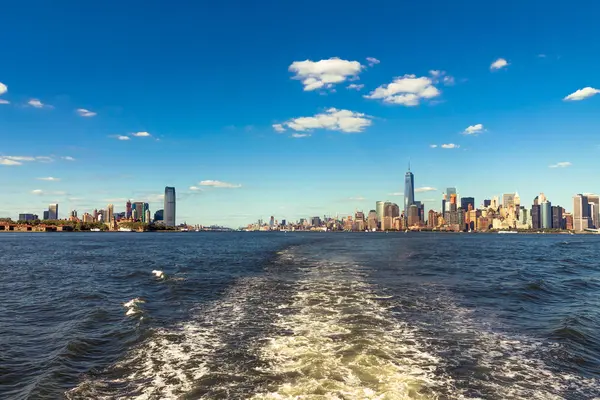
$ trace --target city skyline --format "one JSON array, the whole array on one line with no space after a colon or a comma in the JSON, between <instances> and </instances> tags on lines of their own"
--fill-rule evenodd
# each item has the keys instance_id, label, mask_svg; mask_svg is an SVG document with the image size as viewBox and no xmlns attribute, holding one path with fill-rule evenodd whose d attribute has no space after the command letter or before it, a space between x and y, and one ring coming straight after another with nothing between
<instances>
[{"instance_id":1,"label":"city skyline","mask_svg":"<svg viewBox=\"0 0 600 400\"><path fill-rule=\"evenodd\" d=\"M177 187L177 223L240 225L276 214L280 219L295 220L316 215L352 215L357 208L368 212L378 200L404 205L403 172L409 159L416 174L414 200L425 204L425 210L438 209L445 189L456 185L460 194L479 200L517 191L525 204L541 192L570 210L574 194L600 192L595 173L600 165L600 141L597 134L600 123L600 82L593 70L600 60L599 28L593 18L600 5L587 3L585 14L577 7L540 15L536 3L492 5L466 2L455 8L439 3L444 12L430 13L431 4L391 5L358 13L338 3L317 4L322 13L312 14L310 2L292 14L288 4L277 4L253 20L244 16L255 13L250 5L192 4L165 17L159 7L107 2L101 12L91 5L40 7L16 3L5 7L5 34L15 39L0 43L0 50L9 61L0 68L0 127L4 141L0 153L0 217L41 212L56 203L64 217L72 210L91 210L113 204L119 211L129 198L147 204L153 212L164 208L164 186ZM399 26L392 17L400 12L415 16ZM526 20L535 19L537 35L531 35ZM196 25L198 17L206 21L192 33L183 27ZM505 21L504 25L490 24L490 14ZM422 32L409 40L403 40L410 29ZM470 30L457 28L465 19L470 21ZM136 15L126 22L118 15Z\"/></svg>"}]
</instances>

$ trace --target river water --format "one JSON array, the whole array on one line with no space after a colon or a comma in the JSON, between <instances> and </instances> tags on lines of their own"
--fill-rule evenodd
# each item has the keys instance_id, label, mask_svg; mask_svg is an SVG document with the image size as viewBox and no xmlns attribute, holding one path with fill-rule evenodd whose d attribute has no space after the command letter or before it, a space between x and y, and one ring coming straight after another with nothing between
<instances>
[{"instance_id":1,"label":"river water","mask_svg":"<svg viewBox=\"0 0 600 400\"><path fill-rule=\"evenodd\" d=\"M600 236L395 233L391 234L263 233L5 233L0 235L0 399L524 399L600 399Z\"/></svg>"}]
</instances>

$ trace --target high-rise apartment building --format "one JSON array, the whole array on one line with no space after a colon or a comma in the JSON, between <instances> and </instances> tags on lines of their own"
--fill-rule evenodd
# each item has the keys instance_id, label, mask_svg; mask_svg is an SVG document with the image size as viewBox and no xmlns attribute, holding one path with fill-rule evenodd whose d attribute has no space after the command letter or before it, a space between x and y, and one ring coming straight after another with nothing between
<instances>
[{"instance_id":1,"label":"high-rise apartment building","mask_svg":"<svg viewBox=\"0 0 600 400\"><path fill-rule=\"evenodd\" d=\"M409 168L405 175L404 199L404 211L405 219L408 214L409 207L414 204L414 176L410 169L410 164Z\"/></svg>"},{"instance_id":2,"label":"high-rise apartment building","mask_svg":"<svg viewBox=\"0 0 600 400\"><path fill-rule=\"evenodd\" d=\"M43 211L43 220L49 220L49 212L50 211L47 210Z\"/></svg>"},{"instance_id":3,"label":"high-rise apartment building","mask_svg":"<svg viewBox=\"0 0 600 400\"><path fill-rule=\"evenodd\" d=\"M573 229L576 231L582 231L589 228L590 224L589 211L589 205L587 196L580 194L578 194L573 197Z\"/></svg>"},{"instance_id":4,"label":"high-rise apartment building","mask_svg":"<svg viewBox=\"0 0 600 400\"><path fill-rule=\"evenodd\" d=\"M154 222L163 221L164 217L164 210L162 209L158 210L154 213Z\"/></svg>"},{"instance_id":5,"label":"high-rise apartment building","mask_svg":"<svg viewBox=\"0 0 600 400\"><path fill-rule=\"evenodd\" d=\"M48 219L51 220L57 220L59 219L58 208L58 204L51 204L50 206L49 204L48 215Z\"/></svg>"},{"instance_id":6,"label":"high-rise apartment building","mask_svg":"<svg viewBox=\"0 0 600 400\"><path fill-rule=\"evenodd\" d=\"M176 195L174 187L165 187L164 202L164 222L166 226L176 226Z\"/></svg>"}]
</instances>

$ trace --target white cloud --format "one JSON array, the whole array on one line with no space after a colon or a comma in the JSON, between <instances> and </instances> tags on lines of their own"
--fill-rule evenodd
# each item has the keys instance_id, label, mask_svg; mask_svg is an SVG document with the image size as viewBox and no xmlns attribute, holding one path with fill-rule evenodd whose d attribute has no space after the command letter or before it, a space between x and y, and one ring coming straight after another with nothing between
<instances>
[{"instance_id":1,"label":"white cloud","mask_svg":"<svg viewBox=\"0 0 600 400\"><path fill-rule=\"evenodd\" d=\"M27 156L4 156L4 158L16 161L35 161L36 158L35 157Z\"/></svg>"},{"instance_id":2,"label":"white cloud","mask_svg":"<svg viewBox=\"0 0 600 400\"><path fill-rule=\"evenodd\" d=\"M364 88L364 84L351 84L347 86L347 89L350 89L359 91L363 89Z\"/></svg>"},{"instance_id":3,"label":"white cloud","mask_svg":"<svg viewBox=\"0 0 600 400\"><path fill-rule=\"evenodd\" d=\"M439 146L435 144L432 144L431 143L430 148L436 148Z\"/></svg>"},{"instance_id":4,"label":"white cloud","mask_svg":"<svg viewBox=\"0 0 600 400\"><path fill-rule=\"evenodd\" d=\"M119 140L124 141L130 140L130 138L131 137L122 135L118 135L115 137Z\"/></svg>"},{"instance_id":5,"label":"white cloud","mask_svg":"<svg viewBox=\"0 0 600 400\"><path fill-rule=\"evenodd\" d=\"M81 108L76 110L76 111L80 116L85 117L92 117L97 115L97 113L95 112L90 111L86 109Z\"/></svg>"},{"instance_id":6,"label":"white cloud","mask_svg":"<svg viewBox=\"0 0 600 400\"><path fill-rule=\"evenodd\" d=\"M433 191L437 191L437 189L432 187L422 187L420 188L416 188L414 191L417 193L429 192Z\"/></svg>"},{"instance_id":7,"label":"white cloud","mask_svg":"<svg viewBox=\"0 0 600 400\"><path fill-rule=\"evenodd\" d=\"M294 133L290 136L293 138L301 138L310 137L311 135L312 134L302 133Z\"/></svg>"},{"instance_id":8,"label":"white cloud","mask_svg":"<svg viewBox=\"0 0 600 400\"><path fill-rule=\"evenodd\" d=\"M403 198L404 194L400 192L393 192L395 193L390 193L387 195L392 196L402 196Z\"/></svg>"},{"instance_id":9,"label":"white cloud","mask_svg":"<svg viewBox=\"0 0 600 400\"><path fill-rule=\"evenodd\" d=\"M599 93L600 93L600 90L590 87L586 87L582 89L580 89L571 94L567 96L562 100L566 101L579 101L593 96Z\"/></svg>"},{"instance_id":10,"label":"white cloud","mask_svg":"<svg viewBox=\"0 0 600 400\"><path fill-rule=\"evenodd\" d=\"M70 156L63 156L62 159L68 161L75 161L75 158L74 158Z\"/></svg>"},{"instance_id":11,"label":"white cloud","mask_svg":"<svg viewBox=\"0 0 600 400\"><path fill-rule=\"evenodd\" d=\"M10 104L10 101L2 99L0 99L0 104Z\"/></svg>"},{"instance_id":12,"label":"white cloud","mask_svg":"<svg viewBox=\"0 0 600 400\"><path fill-rule=\"evenodd\" d=\"M38 156L34 158L36 159L34 160L47 163L49 162L53 162L55 160L51 157L45 156Z\"/></svg>"},{"instance_id":13,"label":"white cloud","mask_svg":"<svg viewBox=\"0 0 600 400\"><path fill-rule=\"evenodd\" d=\"M549 168L564 168L569 167L573 164L570 162L558 162L558 163L551 165L549 165Z\"/></svg>"},{"instance_id":14,"label":"white cloud","mask_svg":"<svg viewBox=\"0 0 600 400\"><path fill-rule=\"evenodd\" d=\"M37 180L48 181L54 182L59 181L60 181L60 178L52 177L40 177L42 178L37 178Z\"/></svg>"},{"instance_id":15,"label":"white cloud","mask_svg":"<svg viewBox=\"0 0 600 400\"><path fill-rule=\"evenodd\" d=\"M442 143L441 148L446 149L452 149L459 148L460 146L456 144L452 143L448 143L450 144L443 144Z\"/></svg>"},{"instance_id":16,"label":"white cloud","mask_svg":"<svg viewBox=\"0 0 600 400\"><path fill-rule=\"evenodd\" d=\"M444 76L444 79L443 77L442 81L445 86L451 86L455 84L455 78L451 76Z\"/></svg>"},{"instance_id":17,"label":"white cloud","mask_svg":"<svg viewBox=\"0 0 600 400\"><path fill-rule=\"evenodd\" d=\"M38 99L30 99L27 104L35 108L37 108L52 107L48 105L43 103Z\"/></svg>"},{"instance_id":18,"label":"white cloud","mask_svg":"<svg viewBox=\"0 0 600 400\"><path fill-rule=\"evenodd\" d=\"M383 99L384 103L397 104L407 106L416 106L420 104L421 100L434 98L442 94L435 86L431 78L427 77L417 77L411 74L408 74L401 77L395 78L393 82L386 85L382 85L364 97L370 99Z\"/></svg>"},{"instance_id":19,"label":"white cloud","mask_svg":"<svg viewBox=\"0 0 600 400\"><path fill-rule=\"evenodd\" d=\"M295 118L285 122L281 125L296 131L302 132L317 129L323 129L343 132L348 133L361 132L372 123L370 117L364 114L347 110L339 110L335 108L331 108L322 113L314 115L316 116Z\"/></svg>"},{"instance_id":20,"label":"white cloud","mask_svg":"<svg viewBox=\"0 0 600 400\"><path fill-rule=\"evenodd\" d=\"M538 54L537 57L540 58L546 58L547 57L546 54Z\"/></svg>"},{"instance_id":21,"label":"white cloud","mask_svg":"<svg viewBox=\"0 0 600 400\"><path fill-rule=\"evenodd\" d=\"M204 180L200 182L199 183L200 186L206 186L218 188L239 188L243 185L229 183L216 180Z\"/></svg>"},{"instance_id":22,"label":"white cloud","mask_svg":"<svg viewBox=\"0 0 600 400\"><path fill-rule=\"evenodd\" d=\"M132 136L139 137L150 137L151 135L150 133L146 132L135 132L137 133L132 133Z\"/></svg>"},{"instance_id":23,"label":"white cloud","mask_svg":"<svg viewBox=\"0 0 600 400\"><path fill-rule=\"evenodd\" d=\"M285 131L286 130L283 126L282 124L273 124L272 126L276 132L281 133Z\"/></svg>"},{"instance_id":24,"label":"white cloud","mask_svg":"<svg viewBox=\"0 0 600 400\"><path fill-rule=\"evenodd\" d=\"M452 76L448 75L446 71L440 70L430 70L429 73L431 75L431 79L434 84L440 83L440 82L444 84L446 86L451 86L455 84L455 78Z\"/></svg>"},{"instance_id":25,"label":"white cloud","mask_svg":"<svg viewBox=\"0 0 600 400\"><path fill-rule=\"evenodd\" d=\"M7 92L8 89L6 85L1 82L0 83L0 95L1 95Z\"/></svg>"},{"instance_id":26,"label":"white cloud","mask_svg":"<svg viewBox=\"0 0 600 400\"><path fill-rule=\"evenodd\" d=\"M490 65L490 70L498 70L508 66L510 64L503 58L499 58Z\"/></svg>"},{"instance_id":27,"label":"white cloud","mask_svg":"<svg viewBox=\"0 0 600 400\"><path fill-rule=\"evenodd\" d=\"M294 79L301 80L304 86L304 91L311 91L324 88L330 88L337 84L358 76L363 67L358 61L350 61L337 58L332 58L315 62L310 60L300 61L295 61L288 67L289 71L295 73Z\"/></svg>"},{"instance_id":28,"label":"white cloud","mask_svg":"<svg viewBox=\"0 0 600 400\"><path fill-rule=\"evenodd\" d=\"M22 165L22 162L8 158L0 157L0 165L5 166L17 166Z\"/></svg>"},{"instance_id":29,"label":"white cloud","mask_svg":"<svg viewBox=\"0 0 600 400\"><path fill-rule=\"evenodd\" d=\"M354 201L363 201L367 200L363 197L361 196L358 196L354 197L350 197L349 200Z\"/></svg>"},{"instance_id":30,"label":"white cloud","mask_svg":"<svg viewBox=\"0 0 600 400\"><path fill-rule=\"evenodd\" d=\"M36 195L40 195L44 194L43 190L39 189L34 189L36 190L32 190L31 193L32 194Z\"/></svg>"},{"instance_id":31,"label":"white cloud","mask_svg":"<svg viewBox=\"0 0 600 400\"><path fill-rule=\"evenodd\" d=\"M476 135L480 133L485 132L485 129L483 125L479 123L479 124L472 125L467 127L462 133L466 135Z\"/></svg>"},{"instance_id":32,"label":"white cloud","mask_svg":"<svg viewBox=\"0 0 600 400\"><path fill-rule=\"evenodd\" d=\"M194 191L200 191L203 190L199 187L195 186L191 186L190 185L189 190Z\"/></svg>"},{"instance_id":33,"label":"white cloud","mask_svg":"<svg viewBox=\"0 0 600 400\"><path fill-rule=\"evenodd\" d=\"M377 59L373 57L367 57L366 59L368 63L369 66L371 67L375 65L380 63L380 60Z\"/></svg>"}]
</instances>

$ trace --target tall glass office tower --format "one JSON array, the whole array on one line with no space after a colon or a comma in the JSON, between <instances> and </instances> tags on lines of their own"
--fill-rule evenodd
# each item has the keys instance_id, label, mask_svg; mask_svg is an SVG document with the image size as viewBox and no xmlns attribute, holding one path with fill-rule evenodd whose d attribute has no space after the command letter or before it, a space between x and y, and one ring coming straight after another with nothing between
<instances>
[{"instance_id":1,"label":"tall glass office tower","mask_svg":"<svg viewBox=\"0 0 600 400\"><path fill-rule=\"evenodd\" d=\"M164 222L166 226L176 226L176 196L174 187L165 187L164 204Z\"/></svg>"},{"instance_id":2,"label":"tall glass office tower","mask_svg":"<svg viewBox=\"0 0 600 400\"><path fill-rule=\"evenodd\" d=\"M410 206L414 204L414 176L410 170L410 164L409 168L405 175L404 201L404 215L406 219L408 216L408 211Z\"/></svg>"}]
</instances>

